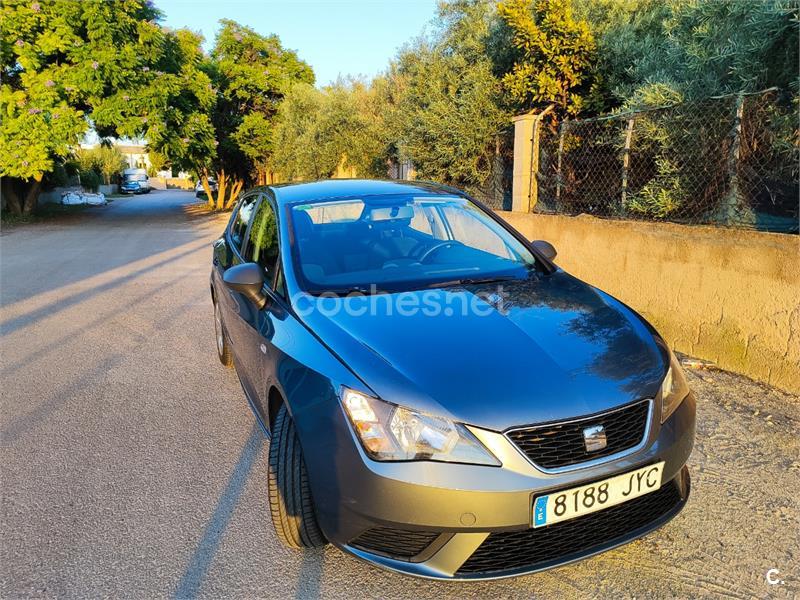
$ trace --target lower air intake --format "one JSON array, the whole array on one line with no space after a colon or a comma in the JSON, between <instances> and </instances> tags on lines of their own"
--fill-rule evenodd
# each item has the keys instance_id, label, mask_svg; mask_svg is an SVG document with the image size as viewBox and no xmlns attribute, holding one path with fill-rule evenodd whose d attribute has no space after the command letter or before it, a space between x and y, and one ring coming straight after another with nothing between
<instances>
[{"instance_id":1,"label":"lower air intake","mask_svg":"<svg viewBox=\"0 0 800 600\"><path fill-rule=\"evenodd\" d=\"M380 527L371 529L363 533L355 539L351 541L349 545L369 552L377 553L404 560L408 560L416 556L425 550L440 534L436 532L411 531Z\"/></svg>"},{"instance_id":2,"label":"lower air intake","mask_svg":"<svg viewBox=\"0 0 800 600\"><path fill-rule=\"evenodd\" d=\"M542 568L585 555L602 546L623 539L663 517L679 505L682 499L675 481L671 481L656 491L619 505L571 520L540 528L521 531L492 533L459 569L456 575L490 575L514 570Z\"/></svg>"}]
</instances>

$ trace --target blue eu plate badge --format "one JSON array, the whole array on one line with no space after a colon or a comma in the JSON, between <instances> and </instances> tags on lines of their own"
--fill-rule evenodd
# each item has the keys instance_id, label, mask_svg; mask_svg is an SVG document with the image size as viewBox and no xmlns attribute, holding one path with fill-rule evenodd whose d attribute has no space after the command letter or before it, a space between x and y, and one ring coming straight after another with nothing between
<instances>
[{"instance_id":1,"label":"blue eu plate badge","mask_svg":"<svg viewBox=\"0 0 800 600\"><path fill-rule=\"evenodd\" d=\"M541 496L536 499L534 507L534 526L537 527L546 524L547 516L547 506L548 496Z\"/></svg>"}]
</instances>

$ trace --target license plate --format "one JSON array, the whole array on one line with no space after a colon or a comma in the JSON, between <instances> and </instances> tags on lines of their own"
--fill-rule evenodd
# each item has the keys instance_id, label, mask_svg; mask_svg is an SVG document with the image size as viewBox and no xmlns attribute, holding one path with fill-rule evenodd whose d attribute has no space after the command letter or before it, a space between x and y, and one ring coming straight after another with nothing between
<instances>
[{"instance_id":1,"label":"license plate","mask_svg":"<svg viewBox=\"0 0 800 600\"><path fill-rule=\"evenodd\" d=\"M587 485L535 498L533 505L533 527L536 528L571 519L617 505L654 491L660 488L664 461L646 467Z\"/></svg>"}]
</instances>

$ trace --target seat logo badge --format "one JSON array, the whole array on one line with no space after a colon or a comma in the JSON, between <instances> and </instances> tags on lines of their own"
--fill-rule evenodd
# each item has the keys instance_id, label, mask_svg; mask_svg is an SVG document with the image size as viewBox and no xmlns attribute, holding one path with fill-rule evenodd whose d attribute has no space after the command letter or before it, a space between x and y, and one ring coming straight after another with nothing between
<instances>
[{"instance_id":1,"label":"seat logo badge","mask_svg":"<svg viewBox=\"0 0 800 600\"><path fill-rule=\"evenodd\" d=\"M606 448L607 444L606 432L605 431L603 425L594 425L583 430L583 435L585 447L588 452L595 452Z\"/></svg>"}]
</instances>

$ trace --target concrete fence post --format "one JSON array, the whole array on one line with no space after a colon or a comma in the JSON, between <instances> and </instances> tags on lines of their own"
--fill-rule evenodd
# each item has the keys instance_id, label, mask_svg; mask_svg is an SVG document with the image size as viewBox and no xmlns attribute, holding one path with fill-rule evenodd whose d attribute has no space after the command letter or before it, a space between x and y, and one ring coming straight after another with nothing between
<instances>
[{"instance_id":1,"label":"concrete fence post","mask_svg":"<svg viewBox=\"0 0 800 600\"><path fill-rule=\"evenodd\" d=\"M528 113L511 118L515 126L514 135L514 154L512 200L512 211L521 212L531 212L538 201L539 142L542 118L548 114L554 109L554 105L550 105L538 114Z\"/></svg>"},{"instance_id":2,"label":"concrete fence post","mask_svg":"<svg viewBox=\"0 0 800 600\"><path fill-rule=\"evenodd\" d=\"M514 125L514 148L512 190L512 211L519 212L528 212L530 199L532 170L533 132L536 115L528 113L511 118Z\"/></svg>"},{"instance_id":3,"label":"concrete fence post","mask_svg":"<svg viewBox=\"0 0 800 600\"><path fill-rule=\"evenodd\" d=\"M530 189L528 196L528 212L533 212L539 198L539 191L538 180L540 160L540 146L541 126L543 118L555 108L552 104L540 113L536 115L533 126L531 164Z\"/></svg>"}]
</instances>

